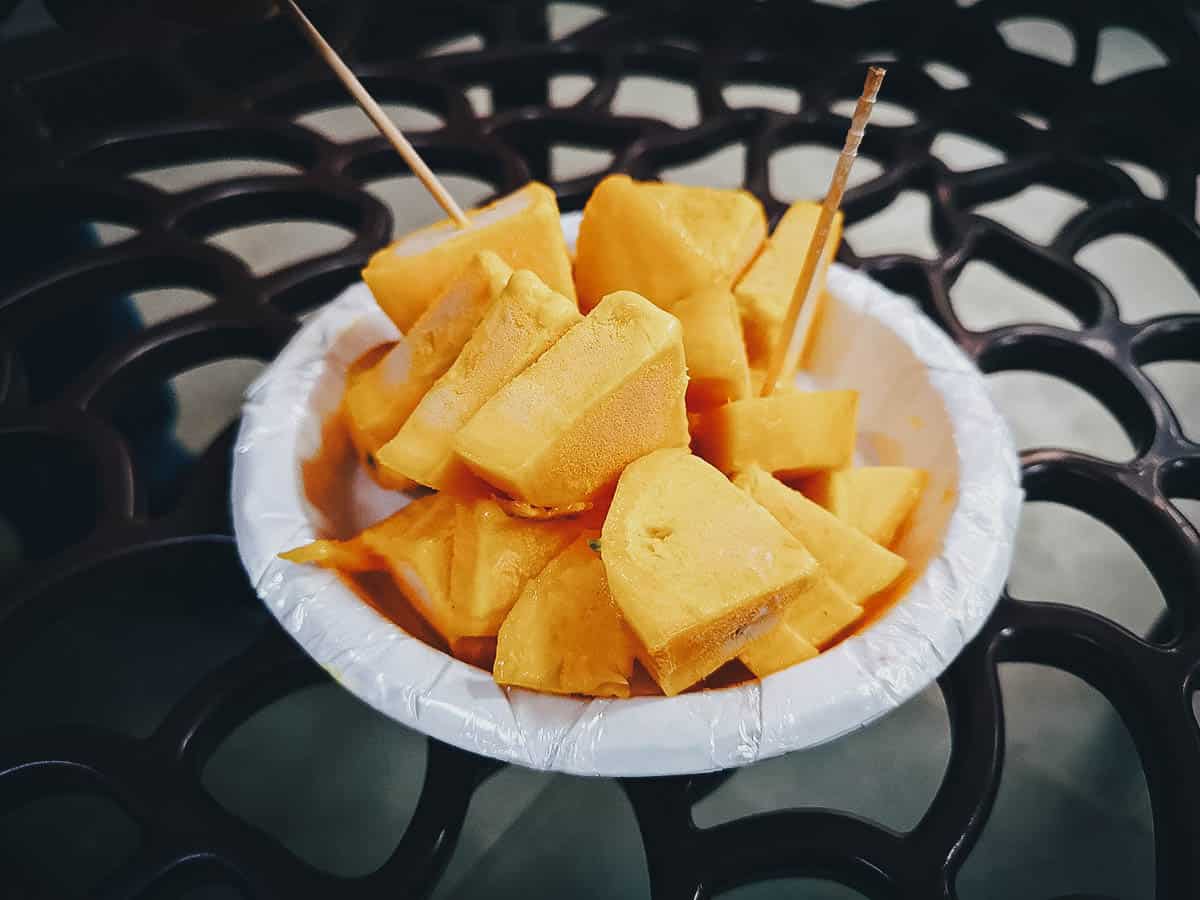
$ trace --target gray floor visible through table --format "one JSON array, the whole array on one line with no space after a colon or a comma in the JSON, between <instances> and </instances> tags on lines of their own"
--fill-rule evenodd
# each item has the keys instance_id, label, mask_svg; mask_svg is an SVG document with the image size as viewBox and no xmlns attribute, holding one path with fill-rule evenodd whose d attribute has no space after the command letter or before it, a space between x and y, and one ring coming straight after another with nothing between
<instances>
[{"instance_id":1,"label":"gray floor visible through table","mask_svg":"<svg viewBox=\"0 0 1200 900\"><path fill-rule=\"evenodd\" d=\"M1002 668L1008 744L1004 778L992 818L958 882L960 898L979 900L1095 891L1135 900L1153 894L1153 836L1145 785L1131 740L1108 702L1072 676L1032 666ZM413 808L422 771L423 741L330 685L287 698L248 722L217 752L205 780L219 800L321 867L346 874L367 872L385 857ZM462 839L435 897L647 896L647 876L633 815L617 784L509 769L476 793ZM931 689L883 721L830 746L764 763L739 773L696 808L699 825L786 805L822 805L850 810L900 829L913 825L937 789L949 746L941 694ZM1025 508L1012 584L1015 594L1085 605L1143 632L1163 609L1160 592L1133 551L1105 526L1065 507L1036 503ZM88 720L123 722L135 730L154 719L159 692L188 685L188 658L153 650L152 659L126 660L117 648L131 635L105 635L102 623L93 622L95 641L58 643L39 658L53 673L49 695ZM1124 460L1133 450L1114 418L1082 391L1047 376L1008 373L990 381L1022 447L1063 446ZM1196 291L1167 259L1137 238L1115 236L1088 247L1079 260L1114 289L1127 319L1200 306ZM0 820L0 845L53 873L56 857L46 855L47 823L65 811L97 826L77 870L57 875L66 890L105 868L115 846L133 839L100 801L65 798ZM182 407L178 435L186 447L200 450L236 416L242 390L260 366L234 360L195 370L173 381ZM954 300L972 327L1062 315L1059 309L985 265L973 264L956 286ZM288 223L238 229L213 238L261 272L338 244L346 236L332 226ZM903 195L890 208L847 229L847 240L862 254L901 250L920 253L935 245L919 195ZM1053 188L1033 187L980 211L1037 240L1047 238L1082 202ZM697 113L687 88L641 77L619 93L617 106L689 122ZM130 706L110 709L112 693L80 696L68 688L97 666L137 684L135 666L164 663L177 677L128 697ZM1200 435L1200 366L1166 362L1148 368L1194 435ZM825 149L784 153L774 176L780 194L810 196L822 190L833 155ZM401 232L436 218L436 209L412 177L378 184ZM1154 63L1154 51L1133 33L1116 30L1101 42L1098 79ZM174 190L208 177L270 170L262 161L231 162L159 170L144 177ZM796 880L763 884L729 893L744 900L778 897L847 898L857 894L829 883ZM736 153L725 152L670 173L676 181L724 185L738 184L742 165ZM1050 57L1071 52L1070 35L1037 23L1015 27L1009 39ZM187 312L204 297L187 291L158 291L135 298L148 322ZM994 162L990 148L947 134L938 151L953 169ZM348 106L306 117L306 123L342 136L370 129L362 113ZM217 609L187 624L193 647L231 653ZM776 88L746 87L730 95L731 102L794 107L803 99ZM557 4L554 27L566 31L587 20L590 11L582 4ZM448 186L465 206L489 191L481 181L451 177ZM582 150L555 156L559 171L595 168L596 153ZM1132 165L1128 171L1151 197L1164 189L1156 174ZM430 114L404 107L390 108L400 126L423 124ZM144 622L146 644L178 625L150 618ZM565 101L581 90L575 79L558 79L553 91ZM152 605L152 598L130 596L114 602ZM1184 510L1200 520L1200 503ZM904 115L884 104L881 115Z\"/></svg>"}]
</instances>

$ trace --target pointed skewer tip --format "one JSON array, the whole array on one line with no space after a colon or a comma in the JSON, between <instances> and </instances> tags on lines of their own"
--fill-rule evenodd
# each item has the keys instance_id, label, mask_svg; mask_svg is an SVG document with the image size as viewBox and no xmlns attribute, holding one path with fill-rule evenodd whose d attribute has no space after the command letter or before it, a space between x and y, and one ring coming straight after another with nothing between
<instances>
[{"instance_id":1,"label":"pointed skewer tip","mask_svg":"<svg viewBox=\"0 0 1200 900\"><path fill-rule=\"evenodd\" d=\"M459 228L470 227L469 220L444 186L407 139L391 120L329 43L325 39L294 0L282 0L281 6L335 75L342 83L377 129L392 145L436 201Z\"/></svg>"},{"instance_id":2,"label":"pointed skewer tip","mask_svg":"<svg viewBox=\"0 0 1200 900\"><path fill-rule=\"evenodd\" d=\"M866 80L862 94L863 98L873 103L875 101L884 77L886 74L886 68L879 66L871 66L869 68Z\"/></svg>"}]
</instances>

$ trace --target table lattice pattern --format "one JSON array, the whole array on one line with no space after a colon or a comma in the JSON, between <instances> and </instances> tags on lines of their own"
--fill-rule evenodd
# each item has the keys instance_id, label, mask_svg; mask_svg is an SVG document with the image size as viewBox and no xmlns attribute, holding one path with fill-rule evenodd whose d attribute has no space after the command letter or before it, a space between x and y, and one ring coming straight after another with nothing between
<instances>
[{"instance_id":1,"label":"table lattice pattern","mask_svg":"<svg viewBox=\"0 0 1200 900\"><path fill-rule=\"evenodd\" d=\"M840 257L915 299L986 371L1031 370L1066 379L1099 399L1127 432L1136 456L1122 464L1054 448L1023 453L1028 497L1066 504L1109 524L1138 552L1162 591L1169 613L1149 635L1137 635L1086 609L1006 594L989 624L939 681L950 717L952 747L944 780L919 824L903 834L837 810L783 810L698 829L690 811L725 775L624 782L641 830L654 897L689 898L784 874L834 878L872 897L947 897L990 812L1003 768L1004 719L996 664L1024 660L1068 670L1101 691L1118 711L1138 748L1153 809L1159 897L1200 897L1200 735L1191 702L1200 650L1200 537L1171 498L1200 498L1200 448L1142 366L1164 360L1200 360L1200 311L1135 321L1122 314L1109 288L1074 260L1088 243L1119 232L1148 240L1200 284L1200 238L1195 219L1200 142L1193 115L1200 41L1185 14L1152 3L1068 2L905 3L885 0L848 9L812 4L741 4L735 17L707 5L621 4L569 35L550 37L542 4L435 4L343 3L315 7L314 16L380 100L424 107L443 121L412 140L435 170L480 178L501 193L533 177L553 183L565 209L580 208L602 170L555 179L550 146L569 143L612 155L604 169L648 178L735 144L744 148L744 181L776 218L787 204L772 191L771 155L796 143L838 148L866 61L887 59L886 100L911 115L871 126L862 152L880 164L846 194L849 224L879 213L906 190L928 197L937 255L856 255L851 235ZM197 682L145 739L80 725L16 731L0 741L0 809L72 787L110 794L143 828L141 849L97 888L97 897L160 896L209 879L237 883L251 896L397 897L429 891L451 855L474 789L498 769L494 763L430 741L423 788L410 824L386 864L365 878L340 878L315 869L211 800L197 774L224 738L257 709L326 677L261 614L232 551L227 505L232 426L167 485L146 475L130 406L152 385L205 362L243 356L270 359L296 329L299 316L356 279L361 265L392 234L391 212L364 184L406 171L381 137L338 142L292 121L300 113L345 100L286 22L265 21L213 37L180 27L114 55L57 35L26 40L0 64L0 109L5 121L0 213L60 223L107 221L126 227L124 240L83 250L0 287L0 454L28 463L0 476L0 508L22 536L26 561L0 572L0 646L19 649L65 611L124 581L196 569L239 604L250 647ZM172 285L194 288L215 298L208 306L96 347L75 371L50 386L24 349L96 298ZM971 331L958 318L949 291L969 261L983 260L1062 305L1078 327L1024 322ZM206 238L229 228L280 218L330 222L353 232L345 246L262 275ZM1035 182L1080 196L1087 205L1043 245L972 211ZM686 127L612 110L621 80L633 74L672 79L694 88L700 122ZM128 176L138 170L220 157L261 157L290 165L289 173L223 179L171 194ZM1167 64L1100 84L1092 78L1100 27L1134 27L1161 47ZM1074 60L1065 65L1011 49L996 24L1032 12L1064 22L1075 36ZM948 128L1004 151L1003 163L952 171L930 148ZM800 90L799 112L729 106L725 87L749 81ZM591 84L572 106L551 106L549 79L585 75ZM1161 173L1165 196L1149 199L1114 157ZM483 47L421 55L464 34L482 35ZM489 87L491 111L481 115L468 88ZM963 77L955 88L926 68L931 61Z\"/></svg>"}]
</instances>

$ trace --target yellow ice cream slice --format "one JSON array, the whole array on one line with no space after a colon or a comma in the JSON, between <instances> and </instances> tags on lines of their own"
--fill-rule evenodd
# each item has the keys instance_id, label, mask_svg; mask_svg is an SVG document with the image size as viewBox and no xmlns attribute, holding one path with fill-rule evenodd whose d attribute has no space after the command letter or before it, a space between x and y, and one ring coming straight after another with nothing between
<instances>
[{"instance_id":1,"label":"yellow ice cream slice","mask_svg":"<svg viewBox=\"0 0 1200 900\"><path fill-rule=\"evenodd\" d=\"M817 582L802 601L795 602L784 611L782 622L768 633L750 643L739 655L739 659L757 676L761 678L817 655L818 650L859 619L864 612L835 581L822 570Z\"/></svg>"},{"instance_id":2,"label":"yellow ice cream slice","mask_svg":"<svg viewBox=\"0 0 1200 900\"><path fill-rule=\"evenodd\" d=\"M373 549L395 540L428 510L427 502L408 504L392 515L370 526L352 538L345 540L319 539L289 551L278 554L280 558L299 564L309 564L350 573L381 572L388 570L387 561Z\"/></svg>"},{"instance_id":3,"label":"yellow ice cream slice","mask_svg":"<svg viewBox=\"0 0 1200 900\"><path fill-rule=\"evenodd\" d=\"M635 642L620 617L606 584L605 566L584 537L580 537L551 561L538 575L528 582L499 631L493 675L498 683L554 693L615 697L629 697L629 679L633 670Z\"/></svg>"},{"instance_id":4,"label":"yellow ice cream slice","mask_svg":"<svg viewBox=\"0 0 1200 900\"><path fill-rule=\"evenodd\" d=\"M456 516L455 501L445 494L433 494L415 500L386 521L386 527L373 527L363 532L360 538L370 551L383 559L394 581L418 613L444 638L452 644L461 636L460 623L450 601L450 581L454 526Z\"/></svg>"},{"instance_id":5,"label":"yellow ice cream slice","mask_svg":"<svg viewBox=\"0 0 1200 900\"><path fill-rule=\"evenodd\" d=\"M643 662L665 693L672 696L698 682L779 623L783 609L801 600L817 581L819 569L811 553L766 510L707 463L684 450L665 449L650 454L627 467L621 477L602 532L601 552L613 597L641 645Z\"/></svg>"},{"instance_id":6,"label":"yellow ice cream slice","mask_svg":"<svg viewBox=\"0 0 1200 900\"><path fill-rule=\"evenodd\" d=\"M356 442L348 407L349 396L361 382L367 379L375 365L385 356L400 348L407 354L407 345L402 341L381 345L354 362L347 370L345 385L338 409L324 427L335 420L337 424L331 432L337 436L336 441L344 438L348 451L378 484L386 488L396 490L405 490L413 486L411 480L400 477L388 477L379 470L376 459L378 449L361 430ZM310 467L309 472L315 471Z\"/></svg>"},{"instance_id":7,"label":"yellow ice cream slice","mask_svg":"<svg viewBox=\"0 0 1200 900\"><path fill-rule=\"evenodd\" d=\"M858 395L857 391L799 391L791 388L777 391L768 397L756 397L736 401L702 412L692 420L693 447L696 453L727 474L757 465L773 473L796 475L847 466L852 460L855 443Z\"/></svg>"},{"instance_id":8,"label":"yellow ice cream slice","mask_svg":"<svg viewBox=\"0 0 1200 900\"><path fill-rule=\"evenodd\" d=\"M624 175L610 175L595 187L584 209L577 243L575 277L581 308L588 311L607 295L618 290L632 290L664 308L701 289L715 285L729 288L757 253L766 234L766 220L761 204L747 191L634 181Z\"/></svg>"},{"instance_id":9,"label":"yellow ice cream slice","mask_svg":"<svg viewBox=\"0 0 1200 900\"><path fill-rule=\"evenodd\" d=\"M812 657L812 649L822 645L853 624L863 615L861 604L896 581L906 568L905 560L876 543L800 493L788 487L759 467L737 474L734 481L771 512L788 531L804 543L819 563L826 582L817 602L789 609L784 616L785 629L773 631L746 649L740 658L760 678Z\"/></svg>"},{"instance_id":10,"label":"yellow ice cream slice","mask_svg":"<svg viewBox=\"0 0 1200 900\"><path fill-rule=\"evenodd\" d=\"M407 335L374 365L351 382L345 396L347 422L356 447L361 456L373 455L395 435L435 381L451 366L489 308L500 294L512 274L511 267L489 250L475 255L436 301L423 312Z\"/></svg>"},{"instance_id":11,"label":"yellow ice cream slice","mask_svg":"<svg viewBox=\"0 0 1200 900\"><path fill-rule=\"evenodd\" d=\"M703 409L750 396L750 376L740 319L735 299L727 287L712 287L688 296L671 306L669 311L679 319L683 330L683 340L689 380L687 394L688 409Z\"/></svg>"},{"instance_id":12,"label":"yellow ice cream slice","mask_svg":"<svg viewBox=\"0 0 1200 900\"><path fill-rule=\"evenodd\" d=\"M836 470L812 476L804 481L800 488L806 495L844 521L858 529L879 544L890 546L917 503L927 481L927 473L920 469L897 466L874 466Z\"/></svg>"},{"instance_id":13,"label":"yellow ice cream slice","mask_svg":"<svg viewBox=\"0 0 1200 900\"><path fill-rule=\"evenodd\" d=\"M383 562L366 548L358 537L344 541L329 539L319 539L292 550L279 554L280 558L299 564L310 564L325 568L354 573L379 570L383 567Z\"/></svg>"},{"instance_id":14,"label":"yellow ice cream slice","mask_svg":"<svg viewBox=\"0 0 1200 900\"><path fill-rule=\"evenodd\" d=\"M862 616L863 608L852 600L850 595L823 569L818 581L806 595L803 602L794 603L784 612L784 622L816 647L822 648L846 628Z\"/></svg>"},{"instance_id":15,"label":"yellow ice cream slice","mask_svg":"<svg viewBox=\"0 0 1200 900\"><path fill-rule=\"evenodd\" d=\"M495 635L529 579L535 576L579 534L582 526L572 519L543 521L511 517L491 498L479 498L461 503L457 508L453 561L451 569L451 600L459 627L464 635L479 636Z\"/></svg>"},{"instance_id":16,"label":"yellow ice cream slice","mask_svg":"<svg viewBox=\"0 0 1200 900\"><path fill-rule=\"evenodd\" d=\"M689 440L685 402L687 376L679 321L635 293L623 291L608 296L534 363L483 405L455 438L455 451L478 476L514 498L542 507L560 507L587 500L613 484L626 465L657 448L686 446Z\"/></svg>"},{"instance_id":17,"label":"yellow ice cream slice","mask_svg":"<svg viewBox=\"0 0 1200 900\"><path fill-rule=\"evenodd\" d=\"M794 204L786 211L760 253L736 285L734 291L741 312L749 358L754 365L765 365L780 334L821 209L820 203L801 201ZM827 301L824 287L829 264L835 256L841 240L843 213L839 210L833 219L825 251L814 277L816 290L812 302L801 309L797 325L801 351L798 358L802 365L821 313L821 306Z\"/></svg>"},{"instance_id":18,"label":"yellow ice cream slice","mask_svg":"<svg viewBox=\"0 0 1200 900\"><path fill-rule=\"evenodd\" d=\"M905 559L873 541L861 532L760 468L753 467L735 475L734 481L767 510L812 553L825 573L845 591L851 601L859 604L887 587L899 577L906 567Z\"/></svg>"},{"instance_id":19,"label":"yellow ice cream slice","mask_svg":"<svg viewBox=\"0 0 1200 900\"><path fill-rule=\"evenodd\" d=\"M487 400L541 356L562 334L583 319L573 303L544 284L534 273L519 269L509 280L496 302L491 306L453 364L431 387L396 435L377 454L379 469L390 477L414 481L441 490L461 489L470 479L469 473L453 451L454 437Z\"/></svg>"},{"instance_id":20,"label":"yellow ice cream slice","mask_svg":"<svg viewBox=\"0 0 1200 900\"><path fill-rule=\"evenodd\" d=\"M757 678L763 678L796 664L815 657L820 653L819 649L801 633L793 627L786 618L766 634L753 641L743 649L738 658Z\"/></svg>"},{"instance_id":21,"label":"yellow ice cream slice","mask_svg":"<svg viewBox=\"0 0 1200 900\"><path fill-rule=\"evenodd\" d=\"M472 226L461 230L449 219L406 235L373 255L362 274L380 306L405 333L434 299L442 294L451 281L480 250L491 250L513 269L532 269L553 289L573 301L575 297L570 262L560 224L557 202L554 192L543 184L534 182L479 209L467 212Z\"/></svg>"}]
</instances>

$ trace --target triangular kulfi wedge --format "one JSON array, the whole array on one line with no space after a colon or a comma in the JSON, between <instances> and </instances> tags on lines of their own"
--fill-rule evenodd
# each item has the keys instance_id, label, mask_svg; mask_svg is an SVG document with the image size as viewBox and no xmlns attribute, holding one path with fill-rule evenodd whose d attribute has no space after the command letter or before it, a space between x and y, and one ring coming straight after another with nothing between
<instances>
[{"instance_id":1,"label":"triangular kulfi wedge","mask_svg":"<svg viewBox=\"0 0 1200 900\"><path fill-rule=\"evenodd\" d=\"M750 396L750 375L740 319L735 299L727 287L712 287L687 296L670 307L669 311L680 320L683 331L683 340L688 373L687 407L691 410L705 409Z\"/></svg>"},{"instance_id":2,"label":"triangular kulfi wedge","mask_svg":"<svg viewBox=\"0 0 1200 900\"><path fill-rule=\"evenodd\" d=\"M807 496L878 543L888 547L894 542L897 533L916 505L928 478L925 470L898 466L869 466L832 471L812 476L803 481L800 488Z\"/></svg>"},{"instance_id":3,"label":"triangular kulfi wedge","mask_svg":"<svg viewBox=\"0 0 1200 900\"><path fill-rule=\"evenodd\" d=\"M755 467L736 475L735 482L771 512L784 527L805 544L820 564L824 582L823 588L812 593L812 602L795 604L784 613L784 628L773 631L748 647L739 658L760 678L812 657L812 650L823 645L857 621L863 613L861 604L893 583L906 568L905 560L877 544L800 493L788 487L762 469Z\"/></svg>"},{"instance_id":4,"label":"triangular kulfi wedge","mask_svg":"<svg viewBox=\"0 0 1200 900\"><path fill-rule=\"evenodd\" d=\"M362 274L380 306L402 331L407 331L431 302L438 297L472 257L481 250L493 251L513 269L526 268L537 273L550 287L573 301L575 297L570 262L560 224L555 192L541 183L532 183L483 207L466 213L472 225L462 230L449 219L406 235L373 255Z\"/></svg>"},{"instance_id":5,"label":"triangular kulfi wedge","mask_svg":"<svg viewBox=\"0 0 1200 900\"><path fill-rule=\"evenodd\" d=\"M357 573L381 570L384 566L383 561L369 550L358 536L349 540L319 539L289 551L279 554L280 558L299 564L309 564L350 573Z\"/></svg>"},{"instance_id":6,"label":"triangular kulfi wedge","mask_svg":"<svg viewBox=\"0 0 1200 900\"><path fill-rule=\"evenodd\" d=\"M352 538L344 540L328 539L319 539L289 551L278 554L280 558L299 564L309 564L350 573L379 572L387 571L387 561L375 551L374 547L387 545L397 539L425 514L428 508L427 502L408 504L390 516L368 527Z\"/></svg>"},{"instance_id":7,"label":"triangular kulfi wedge","mask_svg":"<svg viewBox=\"0 0 1200 900\"><path fill-rule=\"evenodd\" d=\"M492 498L477 498L459 504L457 508L451 581L451 601L459 628L465 636L494 636L529 579L535 576L581 532L582 526L572 519L540 521L510 517Z\"/></svg>"},{"instance_id":8,"label":"triangular kulfi wedge","mask_svg":"<svg viewBox=\"0 0 1200 900\"><path fill-rule=\"evenodd\" d=\"M819 649L859 619L863 613L862 607L852 601L847 593L822 570L817 581L803 599L795 602L784 611L782 622L768 633L747 645L739 655L739 660L760 678L817 655Z\"/></svg>"},{"instance_id":9,"label":"triangular kulfi wedge","mask_svg":"<svg viewBox=\"0 0 1200 900\"><path fill-rule=\"evenodd\" d=\"M780 220L758 256L733 289L742 315L748 353L752 364L764 365L780 334L821 209L820 203L801 201L792 205ZM817 289L812 302L802 309L797 324L800 353L798 359L803 361L820 314L820 307L826 300L824 288L828 266L836 254L841 238L843 213L839 210L835 215L820 266L814 276Z\"/></svg>"},{"instance_id":10,"label":"triangular kulfi wedge","mask_svg":"<svg viewBox=\"0 0 1200 900\"><path fill-rule=\"evenodd\" d=\"M453 364L430 388L395 436L377 453L378 468L390 478L407 479L441 490L462 489L472 478L452 449L456 434L487 400L541 356L556 340L582 319L574 303L548 287L534 273L520 269L513 274L497 301L491 306Z\"/></svg>"},{"instance_id":11,"label":"triangular kulfi wedge","mask_svg":"<svg viewBox=\"0 0 1200 900\"><path fill-rule=\"evenodd\" d=\"M863 609L826 571L822 570L819 580L801 601L793 604L784 612L784 622L818 648L822 648L846 628L862 617Z\"/></svg>"},{"instance_id":12,"label":"triangular kulfi wedge","mask_svg":"<svg viewBox=\"0 0 1200 900\"><path fill-rule=\"evenodd\" d=\"M411 480L400 477L390 478L379 470L376 460L376 454L379 448L361 432L356 439L348 407L348 398L369 375L382 358L400 349L406 356L408 352L407 344L400 340L375 348L374 359L368 366L361 364L368 354L358 360L347 370L344 390L337 410L325 425L336 420L343 433L337 440L345 439L348 454L381 486L393 490L405 490L413 486ZM317 471L317 467L309 466L306 477Z\"/></svg>"},{"instance_id":13,"label":"triangular kulfi wedge","mask_svg":"<svg viewBox=\"0 0 1200 900\"><path fill-rule=\"evenodd\" d=\"M345 411L352 438L361 456L374 454L395 435L435 381L451 366L489 308L501 293L512 274L512 269L492 251L482 251L470 259L441 295L420 316L400 342L374 365L351 382L345 394Z\"/></svg>"},{"instance_id":14,"label":"triangular kulfi wedge","mask_svg":"<svg viewBox=\"0 0 1200 900\"><path fill-rule=\"evenodd\" d=\"M486 402L455 438L455 451L477 475L513 498L543 507L563 507L590 499L614 483L626 464L661 447L686 447L688 438L685 398L687 379L679 321L634 292L623 291L610 295L533 364Z\"/></svg>"},{"instance_id":15,"label":"triangular kulfi wedge","mask_svg":"<svg viewBox=\"0 0 1200 900\"><path fill-rule=\"evenodd\" d=\"M766 634L751 642L737 657L757 678L763 678L803 661L816 657L820 652L816 646L790 624L786 618Z\"/></svg>"},{"instance_id":16,"label":"triangular kulfi wedge","mask_svg":"<svg viewBox=\"0 0 1200 900\"><path fill-rule=\"evenodd\" d=\"M858 395L857 391L800 391L791 388L777 391L769 396L744 399L701 412L692 422L692 445L695 452L726 473L736 472L756 465L775 473L798 475L847 466L851 463L855 444Z\"/></svg>"},{"instance_id":17,"label":"triangular kulfi wedge","mask_svg":"<svg viewBox=\"0 0 1200 900\"><path fill-rule=\"evenodd\" d=\"M584 538L580 537L551 561L538 575L529 581L499 630L493 676L498 683L554 693L628 698L630 691L629 680L633 670L635 642L620 616L607 587L604 564Z\"/></svg>"},{"instance_id":18,"label":"triangular kulfi wedge","mask_svg":"<svg viewBox=\"0 0 1200 900\"><path fill-rule=\"evenodd\" d=\"M622 474L602 530L601 551L612 594L622 614L641 644L640 658L665 693L672 696L701 680L779 623L783 610L803 597L817 581L819 569L810 552L766 510L707 463L682 449L653 452L628 466Z\"/></svg>"},{"instance_id":19,"label":"triangular kulfi wedge","mask_svg":"<svg viewBox=\"0 0 1200 900\"><path fill-rule=\"evenodd\" d=\"M336 408L323 419L316 451L299 459L299 475L300 485L309 504L328 522L339 526L354 520L353 497L344 489L347 479L353 478L356 471L366 466L366 460L358 455L349 433L344 412L345 390ZM390 344L377 347L378 353L368 353L363 359L377 358L390 348ZM347 385L355 376L356 360L346 371Z\"/></svg>"},{"instance_id":20,"label":"triangular kulfi wedge","mask_svg":"<svg viewBox=\"0 0 1200 900\"><path fill-rule=\"evenodd\" d=\"M450 578L456 506L454 499L444 494L433 494L415 500L389 519L390 527L368 529L359 537L369 550L384 560L388 571L401 591L425 621L452 645L462 635L450 601Z\"/></svg>"},{"instance_id":21,"label":"triangular kulfi wedge","mask_svg":"<svg viewBox=\"0 0 1200 900\"><path fill-rule=\"evenodd\" d=\"M730 287L757 253L766 235L766 220L761 204L747 191L634 181L624 175L611 175L602 180L593 191L584 209L577 243L575 277L581 308L588 311L606 295L618 290L632 290L665 308L697 290L714 285Z\"/></svg>"},{"instance_id":22,"label":"triangular kulfi wedge","mask_svg":"<svg viewBox=\"0 0 1200 900\"><path fill-rule=\"evenodd\" d=\"M760 468L752 467L735 475L734 482L765 508L812 553L825 573L846 592L851 602L860 603L892 584L905 570L906 560L876 543L861 532Z\"/></svg>"}]
</instances>

